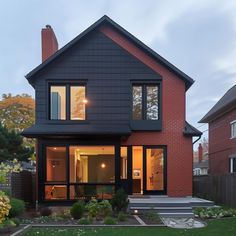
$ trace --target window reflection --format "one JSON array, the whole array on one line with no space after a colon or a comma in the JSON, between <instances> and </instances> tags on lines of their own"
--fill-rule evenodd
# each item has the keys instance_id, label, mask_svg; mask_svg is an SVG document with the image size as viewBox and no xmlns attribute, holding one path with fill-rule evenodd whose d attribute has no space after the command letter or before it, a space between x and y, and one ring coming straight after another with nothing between
<instances>
[{"instance_id":1,"label":"window reflection","mask_svg":"<svg viewBox=\"0 0 236 236\"><path fill-rule=\"evenodd\" d=\"M142 86L133 86L133 105L132 114L133 120L138 120L142 119Z\"/></svg>"},{"instance_id":2,"label":"window reflection","mask_svg":"<svg viewBox=\"0 0 236 236\"><path fill-rule=\"evenodd\" d=\"M157 120L158 118L158 87L156 86L148 86L146 87L147 99L147 110L146 114L147 120Z\"/></svg>"},{"instance_id":3,"label":"window reflection","mask_svg":"<svg viewBox=\"0 0 236 236\"><path fill-rule=\"evenodd\" d=\"M70 119L73 120L85 120L85 105L86 101L85 96L85 86L71 86L70 89L71 98L70 111Z\"/></svg>"},{"instance_id":4,"label":"window reflection","mask_svg":"<svg viewBox=\"0 0 236 236\"><path fill-rule=\"evenodd\" d=\"M66 87L64 86L52 86L51 85L50 90L51 107L50 118L53 120L65 120L66 118Z\"/></svg>"}]
</instances>

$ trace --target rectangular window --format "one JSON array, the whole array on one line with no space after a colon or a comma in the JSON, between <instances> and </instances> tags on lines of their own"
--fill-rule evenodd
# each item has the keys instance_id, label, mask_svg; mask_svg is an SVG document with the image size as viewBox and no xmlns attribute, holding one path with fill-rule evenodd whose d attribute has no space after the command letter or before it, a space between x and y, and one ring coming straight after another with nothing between
<instances>
[{"instance_id":1,"label":"rectangular window","mask_svg":"<svg viewBox=\"0 0 236 236\"><path fill-rule=\"evenodd\" d=\"M232 121L231 124L231 138L236 138L236 121Z\"/></svg>"},{"instance_id":2,"label":"rectangular window","mask_svg":"<svg viewBox=\"0 0 236 236\"><path fill-rule=\"evenodd\" d=\"M152 84L148 85L133 85L132 90L133 99L132 110L132 119L135 120L158 120L159 118L159 98L158 100L159 94L158 85L155 85Z\"/></svg>"},{"instance_id":3,"label":"rectangular window","mask_svg":"<svg viewBox=\"0 0 236 236\"><path fill-rule=\"evenodd\" d=\"M142 118L142 86L133 86L133 113L132 111L133 115L133 120L141 120Z\"/></svg>"},{"instance_id":4,"label":"rectangular window","mask_svg":"<svg viewBox=\"0 0 236 236\"><path fill-rule=\"evenodd\" d=\"M235 158L231 158L230 161L230 173L236 173L236 156Z\"/></svg>"},{"instance_id":5,"label":"rectangular window","mask_svg":"<svg viewBox=\"0 0 236 236\"><path fill-rule=\"evenodd\" d=\"M152 85L148 86L146 86L147 103L147 107L146 116L147 120L158 120L158 86Z\"/></svg>"},{"instance_id":6,"label":"rectangular window","mask_svg":"<svg viewBox=\"0 0 236 236\"><path fill-rule=\"evenodd\" d=\"M73 120L85 120L85 105L86 101L85 96L85 86L71 86L70 89L70 95L71 99L70 104L70 119Z\"/></svg>"},{"instance_id":7,"label":"rectangular window","mask_svg":"<svg viewBox=\"0 0 236 236\"><path fill-rule=\"evenodd\" d=\"M50 89L50 97L51 101L50 114L50 119L53 120L65 120L66 118L66 87L64 86L51 86Z\"/></svg>"},{"instance_id":8,"label":"rectangular window","mask_svg":"<svg viewBox=\"0 0 236 236\"><path fill-rule=\"evenodd\" d=\"M114 146L70 146L70 182L73 183L114 183L115 179L115 150Z\"/></svg>"},{"instance_id":9,"label":"rectangular window","mask_svg":"<svg viewBox=\"0 0 236 236\"><path fill-rule=\"evenodd\" d=\"M46 150L46 181L48 181L61 182L66 181L66 147L47 147Z\"/></svg>"},{"instance_id":10,"label":"rectangular window","mask_svg":"<svg viewBox=\"0 0 236 236\"><path fill-rule=\"evenodd\" d=\"M121 147L120 150L120 178L123 179L127 179L127 147Z\"/></svg>"}]
</instances>

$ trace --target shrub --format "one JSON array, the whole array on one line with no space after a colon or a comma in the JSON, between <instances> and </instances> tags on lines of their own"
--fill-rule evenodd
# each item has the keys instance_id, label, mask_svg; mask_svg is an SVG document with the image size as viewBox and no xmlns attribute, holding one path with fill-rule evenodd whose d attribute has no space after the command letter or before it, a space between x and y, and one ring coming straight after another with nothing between
<instances>
[{"instance_id":1,"label":"shrub","mask_svg":"<svg viewBox=\"0 0 236 236\"><path fill-rule=\"evenodd\" d=\"M10 200L8 196L6 196L4 192L0 191L0 206L1 204L0 211L0 224L2 224L2 223L9 214L9 211L11 207L10 202Z\"/></svg>"},{"instance_id":2,"label":"shrub","mask_svg":"<svg viewBox=\"0 0 236 236\"><path fill-rule=\"evenodd\" d=\"M126 211L129 203L128 199L128 195L125 193L124 189L119 189L116 193L111 200L112 209L116 212L125 211Z\"/></svg>"},{"instance_id":3,"label":"shrub","mask_svg":"<svg viewBox=\"0 0 236 236\"><path fill-rule=\"evenodd\" d=\"M40 209L40 215L43 216L50 216L52 214L52 210L48 207L44 207Z\"/></svg>"},{"instance_id":4,"label":"shrub","mask_svg":"<svg viewBox=\"0 0 236 236\"><path fill-rule=\"evenodd\" d=\"M79 220L79 224L83 225L87 225L92 224L92 219L88 217L84 218L86 217L84 217Z\"/></svg>"},{"instance_id":5,"label":"shrub","mask_svg":"<svg viewBox=\"0 0 236 236\"><path fill-rule=\"evenodd\" d=\"M13 218L11 219L15 224L17 226L21 225L20 224L20 220L17 218Z\"/></svg>"},{"instance_id":6,"label":"shrub","mask_svg":"<svg viewBox=\"0 0 236 236\"><path fill-rule=\"evenodd\" d=\"M25 210L25 202L19 199L13 198L11 198L10 201L11 208L9 212L9 217L12 218L20 216Z\"/></svg>"},{"instance_id":7,"label":"shrub","mask_svg":"<svg viewBox=\"0 0 236 236\"><path fill-rule=\"evenodd\" d=\"M86 210L87 208L88 212L89 217L93 218L98 216L100 208L99 204L97 200L93 198L94 199L91 199L89 203L86 205Z\"/></svg>"},{"instance_id":8,"label":"shrub","mask_svg":"<svg viewBox=\"0 0 236 236\"><path fill-rule=\"evenodd\" d=\"M194 210L194 214L198 217L205 219L216 218L231 217L236 216L236 209L232 208L224 209L226 208L219 207L216 207L212 208L195 208Z\"/></svg>"},{"instance_id":9,"label":"shrub","mask_svg":"<svg viewBox=\"0 0 236 236\"><path fill-rule=\"evenodd\" d=\"M124 212L123 212L119 212L117 217L118 221L124 222L125 220L126 222L127 216Z\"/></svg>"},{"instance_id":10,"label":"shrub","mask_svg":"<svg viewBox=\"0 0 236 236\"><path fill-rule=\"evenodd\" d=\"M109 225L113 225L117 224L117 222L113 217L107 216L104 220L104 224Z\"/></svg>"},{"instance_id":11,"label":"shrub","mask_svg":"<svg viewBox=\"0 0 236 236\"><path fill-rule=\"evenodd\" d=\"M73 204L71 209L70 210L71 216L75 219L79 219L83 216L84 210L84 203L80 201L81 202L77 202Z\"/></svg>"},{"instance_id":12,"label":"shrub","mask_svg":"<svg viewBox=\"0 0 236 236\"><path fill-rule=\"evenodd\" d=\"M112 207L108 200L104 200L100 202L99 205L99 215L102 215L100 216L105 217L111 215L112 211Z\"/></svg>"}]
</instances>

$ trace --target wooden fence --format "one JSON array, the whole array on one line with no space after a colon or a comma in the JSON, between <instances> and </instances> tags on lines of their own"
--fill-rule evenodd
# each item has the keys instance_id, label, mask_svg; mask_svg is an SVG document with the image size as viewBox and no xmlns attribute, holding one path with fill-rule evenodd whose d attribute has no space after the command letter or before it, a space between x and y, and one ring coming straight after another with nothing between
<instances>
[{"instance_id":1,"label":"wooden fence","mask_svg":"<svg viewBox=\"0 0 236 236\"><path fill-rule=\"evenodd\" d=\"M194 176L193 184L193 188L194 196L196 196L212 200L216 203L215 204L223 205L231 207L236 207L236 173L232 173L234 174L228 174L217 176L212 176L208 175L204 176Z\"/></svg>"}]
</instances>

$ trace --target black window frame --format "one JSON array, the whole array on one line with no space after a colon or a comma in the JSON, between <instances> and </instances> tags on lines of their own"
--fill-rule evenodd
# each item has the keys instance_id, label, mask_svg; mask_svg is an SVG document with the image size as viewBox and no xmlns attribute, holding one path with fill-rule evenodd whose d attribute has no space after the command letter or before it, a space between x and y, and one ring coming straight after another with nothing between
<instances>
[{"instance_id":1,"label":"black window frame","mask_svg":"<svg viewBox=\"0 0 236 236\"><path fill-rule=\"evenodd\" d=\"M85 104L85 119L83 120L75 120L71 119L71 113L70 115L71 109L71 90L70 88L74 86L84 86L85 88L85 99L87 99L87 81L75 82L55 82L52 81L48 82L47 97L48 98L47 103L48 108L47 109L47 120L51 123L56 123L60 122L65 123L87 123L87 104ZM66 100L65 104L66 104L65 110L66 114L66 119L51 119L51 87L54 86L65 86L66 90Z\"/></svg>"},{"instance_id":2,"label":"black window frame","mask_svg":"<svg viewBox=\"0 0 236 236\"><path fill-rule=\"evenodd\" d=\"M130 89L131 93L131 101L130 108L131 106L130 113L130 122L131 128L132 130L147 131L158 131L162 130L162 81L147 81L143 80L145 81L131 81L131 85ZM152 120L150 119L146 119L147 113L147 96L146 87L148 86L157 86L158 90L158 119ZM142 119L138 120L133 119L133 87L135 86L142 86Z\"/></svg>"},{"instance_id":3,"label":"black window frame","mask_svg":"<svg viewBox=\"0 0 236 236\"><path fill-rule=\"evenodd\" d=\"M234 165L236 165L236 155L232 157L230 157L230 173L236 173L236 167L234 171Z\"/></svg>"}]
</instances>

